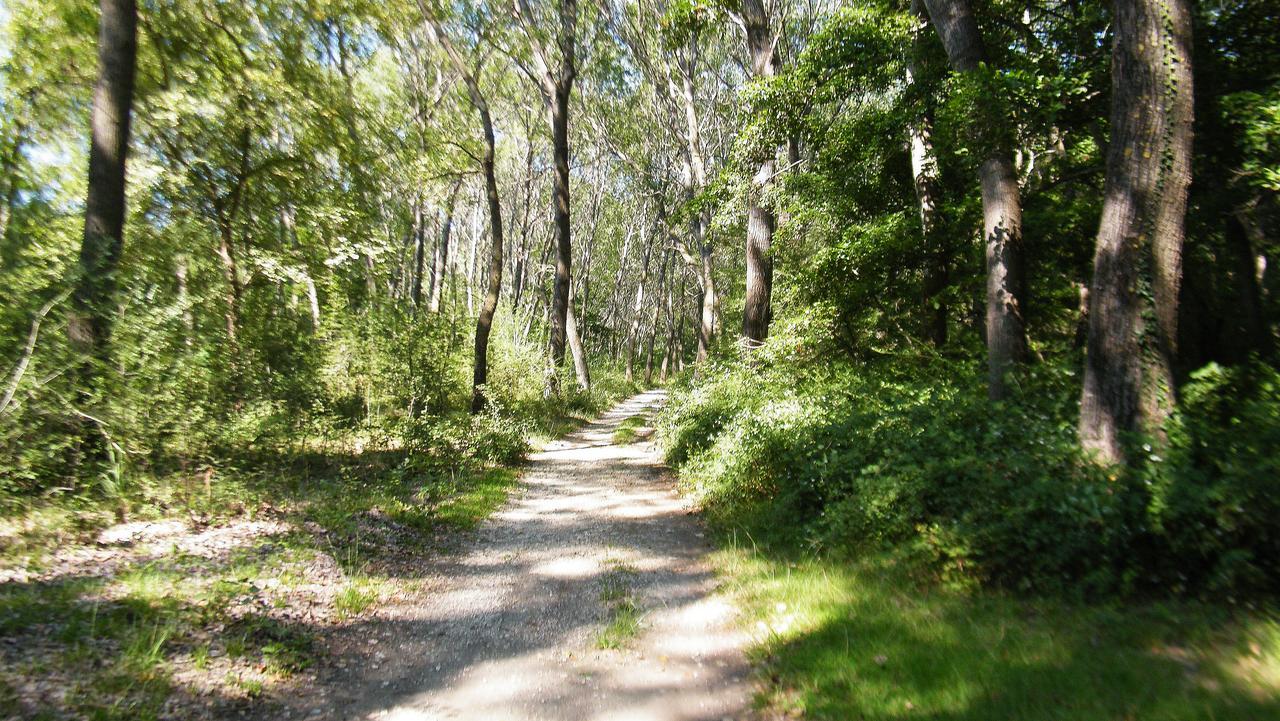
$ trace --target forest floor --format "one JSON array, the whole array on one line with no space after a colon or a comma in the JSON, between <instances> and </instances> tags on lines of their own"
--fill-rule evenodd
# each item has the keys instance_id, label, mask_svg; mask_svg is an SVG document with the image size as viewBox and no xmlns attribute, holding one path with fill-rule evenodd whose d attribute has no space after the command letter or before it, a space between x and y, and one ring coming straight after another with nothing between
<instances>
[{"instance_id":1,"label":"forest floor","mask_svg":"<svg viewBox=\"0 0 1280 721\"><path fill-rule=\"evenodd\" d=\"M474 471L437 489L400 475L394 457L368 452L293 459L276 477L227 492L252 499L231 515L207 516L187 512L123 523L49 521L33 514L0 532L0 718L195 719L249 718L366 719L721 719L748 716L751 697L745 638L706 561L712 547L659 460L648 423L665 398L661 390L633 397L531 456L518 473L502 468Z\"/></svg>"}]
</instances>

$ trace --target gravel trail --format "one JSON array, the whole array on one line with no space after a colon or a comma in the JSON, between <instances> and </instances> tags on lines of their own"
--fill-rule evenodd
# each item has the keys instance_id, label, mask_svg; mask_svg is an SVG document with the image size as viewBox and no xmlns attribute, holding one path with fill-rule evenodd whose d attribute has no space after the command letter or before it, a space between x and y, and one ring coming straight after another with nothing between
<instances>
[{"instance_id":1,"label":"gravel trail","mask_svg":"<svg viewBox=\"0 0 1280 721\"><path fill-rule=\"evenodd\" d=\"M636 414L652 415L665 399L664 391L648 391L624 401L588 425L532 456L506 506L484 523L464 549L432 563L422 573L420 591L383 607L375 617L344 632L344 668L335 668L314 697L294 699L285 713L290 717L416 721L452 719L590 721L682 721L750 718L751 687L743 649L747 641L704 559L710 549L699 520L676 493L646 427L634 443L617 446L611 438L621 422ZM638 617L638 630L625 622Z\"/></svg>"}]
</instances>

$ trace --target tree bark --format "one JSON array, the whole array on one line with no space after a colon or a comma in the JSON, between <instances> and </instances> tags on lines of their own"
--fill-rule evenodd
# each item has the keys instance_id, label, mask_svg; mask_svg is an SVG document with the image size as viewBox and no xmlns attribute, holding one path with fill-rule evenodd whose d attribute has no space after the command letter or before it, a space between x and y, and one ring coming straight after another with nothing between
<instances>
[{"instance_id":1,"label":"tree bark","mask_svg":"<svg viewBox=\"0 0 1280 721\"><path fill-rule=\"evenodd\" d=\"M410 294L410 300L415 310L422 305L423 297L423 281L426 271L425 250L426 238L426 220L425 201L421 199L415 202L412 210L413 218L411 230L414 246L412 265L412 278Z\"/></svg>"},{"instance_id":2,"label":"tree bark","mask_svg":"<svg viewBox=\"0 0 1280 721\"><path fill-rule=\"evenodd\" d=\"M576 377L580 390L589 391L591 382L589 369L573 305L574 298L571 290L567 311L567 339L570 349L575 370Z\"/></svg>"},{"instance_id":3,"label":"tree bark","mask_svg":"<svg viewBox=\"0 0 1280 721\"><path fill-rule=\"evenodd\" d=\"M572 255L570 213L570 186L568 130L568 108L571 86L557 87L549 111L552 134L554 199L554 214L556 261L551 311L551 332L549 388L553 393L558 393L558 371L563 364L567 335L567 319L571 278Z\"/></svg>"},{"instance_id":4,"label":"tree bark","mask_svg":"<svg viewBox=\"0 0 1280 721\"><path fill-rule=\"evenodd\" d=\"M650 236L646 241L642 261L641 273L637 283L635 299L630 327L626 337L625 350L625 377L628 382L633 381L633 368L636 342L640 332L641 312L643 308L645 285L648 278L650 261L653 242ZM662 205L659 206L660 214L659 225L663 224L662 215Z\"/></svg>"},{"instance_id":5,"label":"tree bark","mask_svg":"<svg viewBox=\"0 0 1280 721\"><path fill-rule=\"evenodd\" d=\"M439 313L443 293L444 279L447 267L456 198L463 182L459 180L454 184L449 197L441 224L441 233L439 242L433 255L433 267L428 310L434 314Z\"/></svg>"},{"instance_id":6,"label":"tree bark","mask_svg":"<svg viewBox=\"0 0 1280 721\"><path fill-rule=\"evenodd\" d=\"M126 165L134 85L137 43L137 10L135 0L101 0L98 39L99 73L94 92L91 119L92 124L85 217L79 260L79 274L73 294L73 311L68 330L71 341L102 364L109 360L109 342L114 314L113 303L116 287L116 275L123 247L123 233L126 214ZM86 385L92 385L94 372L87 369Z\"/></svg>"},{"instance_id":7,"label":"tree bark","mask_svg":"<svg viewBox=\"0 0 1280 721\"><path fill-rule=\"evenodd\" d=\"M937 158L931 141L933 121L932 109L925 107L908 125L908 132L913 179L920 221L925 262L922 302L925 321L924 336L938 348L946 344L948 308L938 297L948 284L949 266L945 241L940 235L938 227L941 185ZM923 60L922 35L928 22L928 15L921 0L911 0L911 10L922 27L918 28L913 41L912 56L907 71L907 85L914 85L921 75Z\"/></svg>"},{"instance_id":8,"label":"tree bark","mask_svg":"<svg viewBox=\"0 0 1280 721\"><path fill-rule=\"evenodd\" d=\"M478 83L472 80L472 100L480 116L485 142L485 148L482 163L490 221L491 246L488 273L488 287L477 321L475 340L472 404L472 413L478 413L485 407L484 387L487 382L488 359L487 355L489 338L501 290L504 246L503 229L495 166L495 135L487 104L479 92Z\"/></svg>"},{"instance_id":9,"label":"tree bark","mask_svg":"<svg viewBox=\"0 0 1280 721\"><path fill-rule=\"evenodd\" d=\"M758 166L749 190L746 247L746 282L742 331L743 345L747 350L758 346L766 340L772 315L771 298L773 267L770 249L775 226L775 218L772 210L765 206L764 197L775 173L776 153L771 151ZM769 16L762 0L743 0L741 17L746 33L747 48L751 58L753 78L766 79L775 76L778 68L776 39L770 28Z\"/></svg>"},{"instance_id":10,"label":"tree bark","mask_svg":"<svg viewBox=\"0 0 1280 721\"><path fill-rule=\"evenodd\" d=\"M984 218L984 233L987 275L986 294L986 340L988 348L988 392L991 399L999 400L1008 396L1007 374L1027 357L1027 345L1023 315L1024 302L1022 212L1017 178L1008 144L1008 119L1000 118L999 127L989 129L993 139L988 143L980 170L980 181ZM969 0L924 0L929 15L949 58L952 69L961 73L976 73L986 61L986 50Z\"/></svg>"},{"instance_id":11,"label":"tree bark","mask_svg":"<svg viewBox=\"0 0 1280 721\"><path fill-rule=\"evenodd\" d=\"M1189 185L1193 113L1190 10L1187 0L1114 0L1115 35L1112 56L1112 114L1104 202L1094 258L1094 276L1089 295L1089 329L1079 429L1082 445L1104 463L1125 462L1125 433L1137 431L1161 438L1161 426L1175 405L1174 364L1177 351L1177 322L1187 190Z\"/></svg>"}]
</instances>

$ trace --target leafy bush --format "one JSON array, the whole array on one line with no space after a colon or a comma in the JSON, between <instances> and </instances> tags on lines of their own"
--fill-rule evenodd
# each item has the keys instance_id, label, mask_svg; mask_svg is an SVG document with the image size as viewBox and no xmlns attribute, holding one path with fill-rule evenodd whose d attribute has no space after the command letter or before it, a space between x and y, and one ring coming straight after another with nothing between
<instances>
[{"instance_id":1,"label":"leafy bush","mask_svg":"<svg viewBox=\"0 0 1280 721\"><path fill-rule=\"evenodd\" d=\"M1202 587L1215 591L1273 587L1280 576L1280 373L1270 366L1256 365L1229 369L1212 364L1195 373L1182 390L1181 409L1169 426L1170 442L1166 459L1152 452L1148 457L1148 481L1152 487L1151 521L1167 551L1168 573L1179 588Z\"/></svg>"},{"instance_id":2,"label":"leafy bush","mask_svg":"<svg viewBox=\"0 0 1280 721\"><path fill-rule=\"evenodd\" d=\"M668 459L677 465L718 526L745 526L760 541L801 541L836 554L891 547L900 549L950 582L986 583L1037 592L1074 592L1093 596L1165 588L1174 579L1179 589L1256 587L1277 576L1277 452L1280 448L1276 373L1241 376L1206 370L1187 390L1186 407L1172 436L1170 458L1131 474L1108 471L1081 457L1075 435L1075 389L1069 374L1046 364L1029 377L1019 401L992 405L984 396L981 369L933 360L916 367L852 365L794 370L785 366L728 368L676 393L659 423ZM1222 399L1251 398L1234 406Z\"/></svg>"}]
</instances>

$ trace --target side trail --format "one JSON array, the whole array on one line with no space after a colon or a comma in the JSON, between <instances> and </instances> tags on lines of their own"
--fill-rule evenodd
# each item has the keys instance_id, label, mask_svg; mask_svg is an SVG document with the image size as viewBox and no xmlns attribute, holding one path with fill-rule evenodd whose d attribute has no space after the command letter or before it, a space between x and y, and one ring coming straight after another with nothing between
<instances>
[{"instance_id":1,"label":"side trail","mask_svg":"<svg viewBox=\"0 0 1280 721\"><path fill-rule=\"evenodd\" d=\"M512 497L460 552L434 562L424 572L420 592L390 605L346 633L346 667L329 673L317 698L296 698L286 712L293 718L368 719L427 721L450 719L581 721L699 721L750 718L749 668L743 652L747 639L734 619L734 609L716 593L716 582L704 556L711 550L699 521L676 493L646 427L633 444L614 445L613 434L625 419L642 413L651 417L666 398L656 389L625 400L590 424L532 456Z\"/></svg>"}]
</instances>

